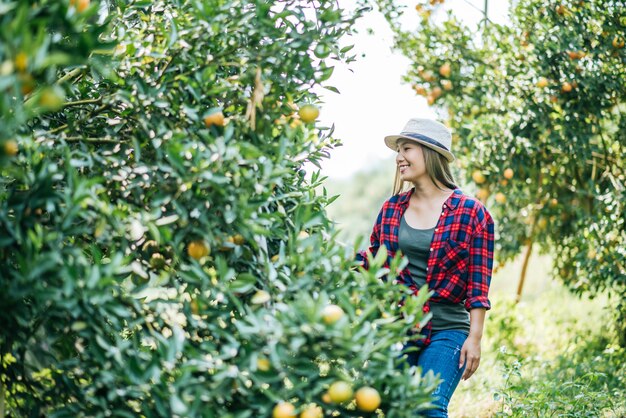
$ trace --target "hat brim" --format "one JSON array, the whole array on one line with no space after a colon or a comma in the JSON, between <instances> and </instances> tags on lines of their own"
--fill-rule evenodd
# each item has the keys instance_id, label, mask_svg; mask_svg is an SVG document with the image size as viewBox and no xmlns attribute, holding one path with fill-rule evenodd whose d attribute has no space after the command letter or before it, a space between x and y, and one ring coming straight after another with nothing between
<instances>
[{"instance_id":1,"label":"hat brim","mask_svg":"<svg viewBox=\"0 0 626 418\"><path fill-rule=\"evenodd\" d=\"M449 162L453 162L455 159L454 155L450 152L442 148L425 141L419 139L413 138L403 135L391 135L385 137L384 141L387 147L388 147L394 151L397 151L397 144L398 140L403 139L418 143L429 148L438 153L444 156Z\"/></svg>"}]
</instances>

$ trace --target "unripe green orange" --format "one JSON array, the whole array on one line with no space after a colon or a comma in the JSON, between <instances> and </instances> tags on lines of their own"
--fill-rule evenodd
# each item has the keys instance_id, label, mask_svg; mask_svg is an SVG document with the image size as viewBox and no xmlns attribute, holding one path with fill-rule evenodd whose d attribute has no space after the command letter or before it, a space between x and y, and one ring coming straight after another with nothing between
<instances>
[{"instance_id":1,"label":"unripe green orange","mask_svg":"<svg viewBox=\"0 0 626 418\"><path fill-rule=\"evenodd\" d=\"M316 106L309 104L303 106L299 109L298 113L302 121L306 123L310 123L315 121L319 115L319 110Z\"/></svg>"}]
</instances>

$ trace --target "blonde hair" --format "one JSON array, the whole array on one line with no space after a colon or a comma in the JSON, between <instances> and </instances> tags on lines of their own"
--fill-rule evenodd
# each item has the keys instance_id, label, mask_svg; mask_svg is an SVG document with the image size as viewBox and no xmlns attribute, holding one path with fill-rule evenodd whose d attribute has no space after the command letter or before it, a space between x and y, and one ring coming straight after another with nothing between
<instances>
[{"instance_id":1,"label":"blonde hair","mask_svg":"<svg viewBox=\"0 0 626 418\"><path fill-rule=\"evenodd\" d=\"M436 187L443 190L439 185L440 184L451 189L455 189L458 187L455 183L450 167L449 162L443 155L427 147L420 145L423 152L426 170L429 177ZM411 188L411 183L406 181L401 180L399 168L397 166L392 191L392 197L408 190Z\"/></svg>"}]
</instances>

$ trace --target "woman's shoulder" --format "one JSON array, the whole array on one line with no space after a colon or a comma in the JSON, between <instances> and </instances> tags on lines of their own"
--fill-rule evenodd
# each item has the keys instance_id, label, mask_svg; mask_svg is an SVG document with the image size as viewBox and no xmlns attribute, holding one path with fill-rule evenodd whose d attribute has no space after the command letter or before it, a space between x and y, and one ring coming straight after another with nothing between
<instances>
[{"instance_id":1,"label":"woman's shoulder","mask_svg":"<svg viewBox=\"0 0 626 418\"><path fill-rule=\"evenodd\" d=\"M466 193L460 189L456 189L455 192L458 197L458 202L457 206L462 208L466 210L471 213L472 217L479 223L489 222L493 222L491 215L485 205L477 198Z\"/></svg>"}]
</instances>

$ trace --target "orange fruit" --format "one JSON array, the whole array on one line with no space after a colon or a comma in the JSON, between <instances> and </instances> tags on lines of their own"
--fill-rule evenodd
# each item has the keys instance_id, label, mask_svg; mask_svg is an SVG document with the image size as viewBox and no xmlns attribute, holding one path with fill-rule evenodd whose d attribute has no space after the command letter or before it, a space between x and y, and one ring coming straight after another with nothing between
<instances>
[{"instance_id":1,"label":"orange fruit","mask_svg":"<svg viewBox=\"0 0 626 418\"><path fill-rule=\"evenodd\" d=\"M538 88L545 88L549 83L548 84L548 79L544 77L540 77L536 84Z\"/></svg>"},{"instance_id":2,"label":"orange fruit","mask_svg":"<svg viewBox=\"0 0 626 418\"><path fill-rule=\"evenodd\" d=\"M269 371L271 367L270 361L266 358L265 357L261 357L257 359L257 368L262 371Z\"/></svg>"},{"instance_id":3,"label":"orange fruit","mask_svg":"<svg viewBox=\"0 0 626 418\"><path fill-rule=\"evenodd\" d=\"M356 391L355 397L358 410L359 409L366 412L372 412L376 410L379 406L381 402L381 398L377 390L373 388L369 387L363 387Z\"/></svg>"},{"instance_id":4,"label":"orange fruit","mask_svg":"<svg viewBox=\"0 0 626 418\"><path fill-rule=\"evenodd\" d=\"M488 189L484 188L481 188L477 191L476 196L479 200L484 201L488 198L489 194L489 193Z\"/></svg>"},{"instance_id":5,"label":"orange fruit","mask_svg":"<svg viewBox=\"0 0 626 418\"><path fill-rule=\"evenodd\" d=\"M223 114L220 110L219 112L215 112L205 116L204 119L203 118L206 127L209 128L212 126L224 127L224 116Z\"/></svg>"},{"instance_id":6,"label":"orange fruit","mask_svg":"<svg viewBox=\"0 0 626 418\"><path fill-rule=\"evenodd\" d=\"M573 88L572 84L568 82L564 82L561 87L562 92L566 93L571 92Z\"/></svg>"},{"instance_id":7,"label":"orange fruit","mask_svg":"<svg viewBox=\"0 0 626 418\"><path fill-rule=\"evenodd\" d=\"M420 74L422 78L423 79L428 82L430 82L434 81L435 78L433 72L429 70L428 71L424 71Z\"/></svg>"},{"instance_id":8,"label":"orange fruit","mask_svg":"<svg viewBox=\"0 0 626 418\"><path fill-rule=\"evenodd\" d=\"M269 293L263 290L259 290L252 296L251 301L252 304L263 304L267 302L271 299L271 297Z\"/></svg>"},{"instance_id":9,"label":"orange fruit","mask_svg":"<svg viewBox=\"0 0 626 418\"><path fill-rule=\"evenodd\" d=\"M296 416L295 411L295 407L290 403L285 402L281 402L274 407L273 412L273 418L287 418Z\"/></svg>"},{"instance_id":10,"label":"orange fruit","mask_svg":"<svg viewBox=\"0 0 626 418\"><path fill-rule=\"evenodd\" d=\"M441 80L441 84L444 90L445 90L449 91L453 89L453 83L449 80Z\"/></svg>"},{"instance_id":11,"label":"orange fruit","mask_svg":"<svg viewBox=\"0 0 626 418\"><path fill-rule=\"evenodd\" d=\"M617 35L613 38L612 45L613 47L617 49L620 49L624 47L625 45L625 39ZM17 67L17 62L16 65Z\"/></svg>"},{"instance_id":12,"label":"orange fruit","mask_svg":"<svg viewBox=\"0 0 626 418\"><path fill-rule=\"evenodd\" d=\"M472 179L473 179L475 183L480 184L484 183L486 180L486 178L483 173L479 170L475 170L472 174Z\"/></svg>"},{"instance_id":13,"label":"orange fruit","mask_svg":"<svg viewBox=\"0 0 626 418\"><path fill-rule=\"evenodd\" d=\"M513 177L514 173L514 171L510 168L506 168L508 169L505 169L503 174L506 179L511 179Z\"/></svg>"},{"instance_id":14,"label":"orange fruit","mask_svg":"<svg viewBox=\"0 0 626 418\"><path fill-rule=\"evenodd\" d=\"M50 111L54 111L58 110L63 107L65 99L63 92L58 89L51 87L45 87L41 92L39 98L39 105Z\"/></svg>"},{"instance_id":15,"label":"orange fruit","mask_svg":"<svg viewBox=\"0 0 626 418\"><path fill-rule=\"evenodd\" d=\"M309 104L303 106L299 109L298 113L302 121L306 123L310 123L315 121L319 115L319 110L316 106Z\"/></svg>"},{"instance_id":16,"label":"orange fruit","mask_svg":"<svg viewBox=\"0 0 626 418\"><path fill-rule=\"evenodd\" d=\"M442 95L443 91L440 87L437 86L432 89L431 95L436 99L440 97Z\"/></svg>"},{"instance_id":17,"label":"orange fruit","mask_svg":"<svg viewBox=\"0 0 626 418\"><path fill-rule=\"evenodd\" d=\"M544 230L547 227L548 223L547 219L545 218L541 218L537 221L537 225L540 230Z\"/></svg>"},{"instance_id":18,"label":"orange fruit","mask_svg":"<svg viewBox=\"0 0 626 418\"><path fill-rule=\"evenodd\" d=\"M28 59L27 55L23 52L19 52L16 56L14 60L14 64L16 68L19 72L23 72L26 70L28 63Z\"/></svg>"},{"instance_id":19,"label":"orange fruit","mask_svg":"<svg viewBox=\"0 0 626 418\"><path fill-rule=\"evenodd\" d=\"M553 208L557 206L558 204L558 200L556 198L552 198L550 201L550 207L554 207Z\"/></svg>"},{"instance_id":20,"label":"orange fruit","mask_svg":"<svg viewBox=\"0 0 626 418\"><path fill-rule=\"evenodd\" d=\"M447 78L450 76L451 72L451 67L449 63L445 63L439 68L439 72L442 76Z\"/></svg>"},{"instance_id":21,"label":"orange fruit","mask_svg":"<svg viewBox=\"0 0 626 418\"><path fill-rule=\"evenodd\" d=\"M414 88L415 92L419 95L424 96L426 96L427 92L426 88L422 86L418 85L417 84Z\"/></svg>"},{"instance_id":22,"label":"orange fruit","mask_svg":"<svg viewBox=\"0 0 626 418\"><path fill-rule=\"evenodd\" d=\"M501 203L499 204L503 204L505 203L507 199L506 197L503 193L499 192L497 194L496 192L495 198L496 202Z\"/></svg>"},{"instance_id":23,"label":"orange fruit","mask_svg":"<svg viewBox=\"0 0 626 418\"><path fill-rule=\"evenodd\" d=\"M332 325L338 321L344 316L344 312L342 308L336 305L332 304L325 307L322 312L322 318L324 322L328 325Z\"/></svg>"},{"instance_id":24,"label":"orange fruit","mask_svg":"<svg viewBox=\"0 0 626 418\"><path fill-rule=\"evenodd\" d=\"M77 0L76 3L76 10L80 13L84 12L89 6L90 4L90 0Z\"/></svg>"},{"instance_id":25,"label":"orange fruit","mask_svg":"<svg viewBox=\"0 0 626 418\"><path fill-rule=\"evenodd\" d=\"M565 14L567 9L562 5L557 5L555 9L556 13L560 15L564 15Z\"/></svg>"},{"instance_id":26,"label":"orange fruit","mask_svg":"<svg viewBox=\"0 0 626 418\"><path fill-rule=\"evenodd\" d=\"M323 416L323 412L321 408L315 404L311 404L305 409L301 412L300 417L301 418L322 418Z\"/></svg>"},{"instance_id":27,"label":"orange fruit","mask_svg":"<svg viewBox=\"0 0 626 418\"><path fill-rule=\"evenodd\" d=\"M5 142L3 147L5 155L10 156L14 156L18 153L19 149L18 142L12 139Z\"/></svg>"},{"instance_id":28,"label":"orange fruit","mask_svg":"<svg viewBox=\"0 0 626 418\"><path fill-rule=\"evenodd\" d=\"M331 403L332 401L332 400L328 392L325 393L321 396L323 402L327 403Z\"/></svg>"},{"instance_id":29,"label":"orange fruit","mask_svg":"<svg viewBox=\"0 0 626 418\"><path fill-rule=\"evenodd\" d=\"M196 240L189 243L187 250L189 256L197 260L207 256L210 254L210 248L201 240Z\"/></svg>"},{"instance_id":30,"label":"orange fruit","mask_svg":"<svg viewBox=\"0 0 626 418\"><path fill-rule=\"evenodd\" d=\"M328 393L330 398L332 402L337 403L342 403L347 401L351 399L353 395L353 391L351 385L348 383L343 381L339 381L332 384L329 388Z\"/></svg>"}]
</instances>

